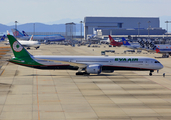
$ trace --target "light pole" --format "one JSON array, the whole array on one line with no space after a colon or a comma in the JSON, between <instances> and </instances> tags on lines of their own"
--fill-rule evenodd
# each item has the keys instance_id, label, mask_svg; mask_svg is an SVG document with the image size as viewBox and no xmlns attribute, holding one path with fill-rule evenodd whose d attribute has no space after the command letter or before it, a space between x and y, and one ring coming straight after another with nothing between
<instances>
[{"instance_id":1,"label":"light pole","mask_svg":"<svg viewBox=\"0 0 171 120\"><path fill-rule=\"evenodd\" d=\"M142 23L138 22L138 36L139 38L139 34L140 24Z\"/></svg>"},{"instance_id":2,"label":"light pole","mask_svg":"<svg viewBox=\"0 0 171 120\"><path fill-rule=\"evenodd\" d=\"M15 21L15 30L16 28L14 35L16 38L17 34L17 30L16 32L17 28L17 23L19 22Z\"/></svg>"},{"instance_id":3,"label":"light pole","mask_svg":"<svg viewBox=\"0 0 171 120\"><path fill-rule=\"evenodd\" d=\"M15 21L15 29L17 29L17 23L19 22Z\"/></svg>"},{"instance_id":4,"label":"light pole","mask_svg":"<svg viewBox=\"0 0 171 120\"><path fill-rule=\"evenodd\" d=\"M81 44L82 42L82 21L80 21L81 25L80 23L81 27Z\"/></svg>"},{"instance_id":5,"label":"light pole","mask_svg":"<svg viewBox=\"0 0 171 120\"><path fill-rule=\"evenodd\" d=\"M167 33L167 38L168 36L168 23L171 23L171 21L165 21L166 25Z\"/></svg>"},{"instance_id":6,"label":"light pole","mask_svg":"<svg viewBox=\"0 0 171 120\"><path fill-rule=\"evenodd\" d=\"M149 33L150 25L151 21L148 21L148 39L149 37Z\"/></svg>"},{"instance_id":7,"label":"light pole","mask_svg":"<svg viewBox=\"0 0 171 120\"><path fill-rule=\"evenodd\" d=\"M35 22L33 25L33 35L35 35Z\"/></svg>"}]
</instances>

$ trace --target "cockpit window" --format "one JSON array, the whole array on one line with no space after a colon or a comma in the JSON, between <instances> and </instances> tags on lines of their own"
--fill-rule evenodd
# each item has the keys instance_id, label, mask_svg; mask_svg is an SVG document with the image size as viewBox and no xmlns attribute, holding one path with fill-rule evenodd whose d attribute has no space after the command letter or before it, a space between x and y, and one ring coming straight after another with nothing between
<instances>
[{"instance_id":1,"label":"cockpit window","mask_svg":"<svg viewBox=\"0 0 171 120\"><path fill-rule=\"evenodd\" d=\"M155 61L155 63L161 63L159 61Z\"/></svg>"}]
</instances>

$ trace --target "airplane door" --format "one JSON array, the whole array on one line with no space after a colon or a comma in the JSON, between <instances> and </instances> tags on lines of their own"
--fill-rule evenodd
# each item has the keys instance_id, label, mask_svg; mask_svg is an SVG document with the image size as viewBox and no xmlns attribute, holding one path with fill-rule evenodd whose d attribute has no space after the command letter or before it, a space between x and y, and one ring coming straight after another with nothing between
<instances>
[{"instance_id":1,"label":"airplane door","mask_svg":"<svg viewBox=\"0 0 171 120\"><path fill-rule=\"evenodd\" d=\"M113 59L110 59L109 62L110 65L113 65Z\"/></svg>"}]
</instances>

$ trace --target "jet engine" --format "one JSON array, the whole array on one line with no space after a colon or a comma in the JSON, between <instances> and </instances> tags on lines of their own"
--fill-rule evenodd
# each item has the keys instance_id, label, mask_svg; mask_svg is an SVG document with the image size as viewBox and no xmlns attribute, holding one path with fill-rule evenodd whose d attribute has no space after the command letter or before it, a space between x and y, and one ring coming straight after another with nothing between
<instances>
[{"instance_id":1,"label":"jet engine","mask_svg":"<svg viewBox=\"0 0 171 120\"><path fill-rule=\"evenodd\" d=\"M95 74L100 74L102 70L100 65L88 65L85 70L86 73Z\"/></svg>"}]
</instances>

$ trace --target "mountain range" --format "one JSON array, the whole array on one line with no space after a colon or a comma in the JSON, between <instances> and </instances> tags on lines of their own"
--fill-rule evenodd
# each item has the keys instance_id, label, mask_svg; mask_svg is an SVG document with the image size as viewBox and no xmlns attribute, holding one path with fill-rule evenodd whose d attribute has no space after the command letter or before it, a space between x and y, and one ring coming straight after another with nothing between
<instances>
[{"instance_id":1,"label":"mountain range","mask_svg":"<svg viewBox=\"0 0 171 120\"><path fill-rule=\"evenodd\" d=\"M17 29L20 31L24 31L23 30L26 32L33 32L35 29L35 32L65 32L66 28L66 25L64 24L54 24L52 25L40 23L25 23L27 24L23 24L17 25ZM7 30L11 32L11 29L16 27L15 26L15 25L8 26L6 25L0 24L0 32L6 32ZM75 28L75 32L80 32L81 30L81 24L76 24L74 30ZM82 25L82 31L84 30L83 23Z\"/></svg>"}]
</instances>

